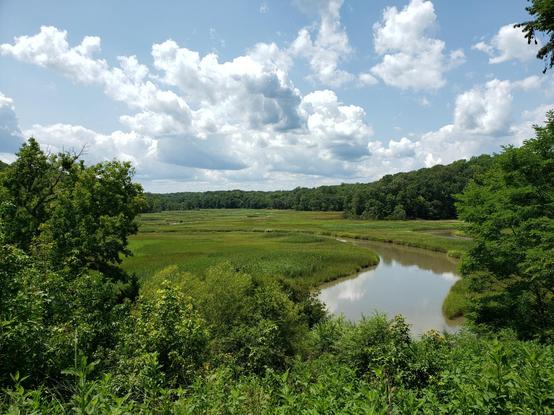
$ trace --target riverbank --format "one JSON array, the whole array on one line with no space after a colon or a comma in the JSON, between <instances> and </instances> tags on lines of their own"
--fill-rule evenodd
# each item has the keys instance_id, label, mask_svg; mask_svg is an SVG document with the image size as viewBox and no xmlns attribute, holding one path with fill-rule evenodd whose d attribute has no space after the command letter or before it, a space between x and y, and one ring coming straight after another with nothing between
<instances>
[{"instance_id":1,"label":"riverbank","mask_svg":"<svg viewBox=\"0 0 554 415\"><path fill-rule=\"evenodd\" d=\"M348 278L325 284L321 289L319 297L331 314L342 315L350 321L358 321L364 316L372 316L375 312L384 313L389 319L401 314L410 326L411 335L420 336L432 329L438 332L456 332L461 324L459 320L452 321L444 316L442 309L443 301L451 287L458 278L456 274L456 264L452 259L441 253L423 249L394 244L373 241L345 240L346 243L351 243L371 250L379 255L380 261L378 265Z\"/></svg>"},{"instance_id":2,"label":"riverbank","mask_svg":"<svg viewBox=\"0 0 554 415\"><path fill-rule=\"evenodd\" d=\"M214 209L208 210L180 211L144 214L139 217L140 229L139 234L131 238L130 248L135 255L124 260L123 267L143 280L168 266L177 265L180 271L201 275L209 268L222 262L230 262L235 268L255 276L288 278L303 282L314 287L326 282L349 276L378 263L378 257L368 248L343 244L334 239L339 238L358 242L375 241L425 249L446 254L451 258L456 258L470 246L471 241L459 236L461 222L453 220L431 221L374 221L345 219L340 212L309 212L237 209L233 210ZM453 289L444 302L455 306L444 306L445 316L456 317L459 313L459 292Z\"/></svg>"}]
</instances>

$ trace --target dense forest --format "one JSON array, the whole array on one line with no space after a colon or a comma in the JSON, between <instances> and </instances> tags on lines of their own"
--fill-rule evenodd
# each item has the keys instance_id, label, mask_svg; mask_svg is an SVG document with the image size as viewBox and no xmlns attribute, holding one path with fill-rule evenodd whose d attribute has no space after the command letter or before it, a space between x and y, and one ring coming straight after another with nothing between
<instances>
[{"instance_id":1,"label":"dense forest","mask_svg":"<svg viewBox=\"0 0 554 415\"><path fill-rule=\"evenodd\" d=\"M323 186L315 188L299 188L289 191L244 191L240 190L159 194L146 193L147 212L157 212L167 210L182 210L212 208L253 208L290 209L306 211L344 211L347 216L371 219L451 219L456 217L455 203L454 195L460 193L471 179L487 170L494 158L485 154L468 160L460 160L444 166L440 165L415 171L385 176L378 181L366 184L344 184L333 186Z\"/></svg>"}]
</instances>

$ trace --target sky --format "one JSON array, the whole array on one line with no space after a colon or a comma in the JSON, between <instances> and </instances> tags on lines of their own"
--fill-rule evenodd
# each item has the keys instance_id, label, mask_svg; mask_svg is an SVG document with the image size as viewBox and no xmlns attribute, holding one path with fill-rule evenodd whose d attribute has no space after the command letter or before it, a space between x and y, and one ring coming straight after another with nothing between
<instances>
[{"instance_id":1,"label":"sky","mask_svg":"<svg viewBox=\"0 0 554 415\"><path fill-rule=\"evenodd\" d=\"M147 191L166 192L237 189L270 190L376 180L383 175L446 163L486 153L500 152L503 145L518 145L533 135L533 125L544 123L545 113L554 107L554 86L551 71L543 75L544 63L535 57L538 46L529 44L514 24L528 19L525 0L406 0L402 1L366 0L235 0L195 2L162 1L0 0L0 160L12 162L22 142L33 135L47 152L82 150L88 164L114 159L130 161L136 169L135 178Z\"/></svg>"}]
</instances>

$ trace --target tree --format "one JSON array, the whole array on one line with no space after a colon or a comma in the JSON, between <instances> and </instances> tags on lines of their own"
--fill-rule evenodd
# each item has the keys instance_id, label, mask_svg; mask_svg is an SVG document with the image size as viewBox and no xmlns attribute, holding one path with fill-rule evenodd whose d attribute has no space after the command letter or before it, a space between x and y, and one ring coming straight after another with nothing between
<instances>
[{"instance_id":1,"label":"tree","mask_svg":"<svg viewBox=\"0 0 554 415\"><path fill-rule=\"evenodd\" d=\"M134 297L137 292L136 280L119 268L120 256L128 254L127 237L138 230L134 220L142 205L142 190L140 185L132 183L132 168L130 164L113 161L87 167L79 159L79 154L62 153L54 155L45 155L37 141L31 138L19 151L17 160L0 174L0 304L0 386L9 382L9 376L19 370L31 376L31 383L45 379L58 382L61 370L70 366L74 360L76 348L92 358L113 348L116 342L115 331L128 307L125 299Z\"/></svg>"},{"instance_id":2,"label":"tree","mask_svg":"<svg viewBox=\"0 0 554 415\"><path fill-rule=\"evenodd\" d=\"M544 33L549 39L539 50L536 58L545 60L545 68L543 73L554 66L554 0L532 0L532 5L525 8L534 19L515 25L516 28L522 27L529 44L533 43L537 44L538 33Z\"/></svg>"},{"instance_id":3,"label":"tree","mask_svg":"<svg viewBox=\"0 0 554 415\"><path fill-rule=\"evenodd\" d=\"M535 126L536 138L526 141L521 148L506 147L496 159L492 168L479 179L470 184L459 197L458 210L460 216L467 224L467 232L476 242L462 264L462 272L469 281L471 301L469 317L477 323L496 328L511 328L521 337L546 339L554 337L554 112L548 112L545 127Z\"/></svg>"},{"instance_id":4,"label":"tree","mask_svg":"<svg viewBox=\"0 0 554 415\"><path fill-rule=\"evenodd\" d=\"M113 267L121 261L120 255L128 255L128 236L137 232L136 217L143 205L141 186L132 182L133 170L131 164L114 161L101 163L87 167L79 158L79 154L62 153L48 156L41 150L37 141L32 138L19 150L17 160L6 170L0 182L3 203L0 216L4 223L5 242L16 246L26 252L39 252L54 270L68 267L72 270L92 269L107 275L121 277L121 272Z\"/></svg>"}]
</instances>

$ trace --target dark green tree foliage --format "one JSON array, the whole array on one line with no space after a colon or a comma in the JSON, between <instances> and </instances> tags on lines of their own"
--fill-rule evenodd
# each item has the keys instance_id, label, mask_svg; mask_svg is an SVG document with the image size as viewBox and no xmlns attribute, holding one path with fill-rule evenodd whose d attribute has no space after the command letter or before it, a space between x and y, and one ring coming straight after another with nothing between
<instances>
[{"instance_id":1,"label":"dark green tree foliage","mask_svg":"<svg viewBox=\"0 0 554 415\"><path fill-rule=\"evenodd\" d=\"M470 280L470 289L473 295L470 317L476 322L497 328L512 328L523 338L553 339L554 335L554 112L549 112L545 127L535 127L536 138L527 140L521 148L508 147L497 157L490 171L470 184L459 198L458 208L461 217L467 224L467 233L474 238L475 244L463 264L463 272Z\"/></svg>"},{"instance_id":2,"label":"dark green tree foliage","mask_svg":"<svg viewBox=\"0 0 554 415\"><path fill-rule=\"evenodd\" d=\"M289 209L308 211L344 211L347 216L352 217L375 219L451 219L456 217L453 194L461 192L470 179L477 173L483 171L490 165L492 157L484 155L467 161L461 160L445 166L440 165L411 172L384 176L378 181L367 184L343 184L335 186L323 186L315 188L299 188L289 191L276 191L270 192L233 190L190 193L147 194L147 211L154 212L169 210L181 210L211 208L256 208Z\"/></svg>"},{"instance_id":3,"label":"dark green tree foliage","mask_svg":"<svg viewBox=\"0 0 554 415\"><path fill-rule=\"evenodd\" d=\"M0 161L0 171L4 170L7 166L8 168L8 164L4 163L5 162Z\"/></svg>"},{"instance_id":4,"label":"dark green tree foliage","mask_svg":"<svg viewBox=\"0 0 554 415\"><path fill-rule=\"evenodd\" d=\"M5 384L9 376L19 370L32 377L32 382L59 377L61 370L70 366L73 361L76 348L92 357L114 346L114 330L125 307L121 303L124 298L133 296L137 289L136 282L119 268L120 254L127 254L127 237L138 229L133 220L141 208L141 187L131 182L132 170L130 164L110 162L87 167L74 155L62 154L47 156L41 150L36 140L30 139L20 150L17 160L0 175L0 306L0 383Z\"/></svg>"},{"instance_id":5,"label":"dark green tree foliage","mask_svg":"<svg viewBox=\"0 0 554 415\"><path fill-rule=\"evenodd\" d=\"M208 326L211 336L209 347L213 365L230 364L238 371L261 373L268 368L283 369L293 356L300 351L303 339L307 334L309 328L325 318L320 302L305 288L288 282L257 278L236 270L229 264L223 263L208 270L205 276L199 277L181 273L175 266L166 268L149 280L144 288L145 295L152 294L156 286L170 282L193 298L198 311Z\"/></svg>"},{"instance_id":6,"label":"dark green tree foliage","mask_svg":"<svg viewBox=\"0 0 554 415\"><path fill-rule=\"evenodd\" d=\"M119 273L113 266L121 261L120 254L128 255L127 244L128 235L136 233L137 226L134 220L142 206L142 186L131 182L133 171L130 163L108 162L86 167L76 156L65 154L46 156L41 150L36 140L31 138L21 149L16 160L5 172L2 181L3 192L2 215L6 242L17 246L27 253L34 249L42 252L54 269L68 267L73 270L94 269L107 275L111 271L114 277Z\"/></svg>"},{"instance_id":7,"label":"dark green tree foliage","mask_svg":"<svg viewBox=\"0 0 554 415\"><path fill-rule=\"evenodd\" d=\"M531 0L531 5L525 8L534 19L515 25L515 27L522 27L529 44L533 43L537 45L540 34L542 34L546 40L537 53L537 58L545 61L545 68L543 73L554 66L554 0Z\"/></svg>"}]
</instances>

